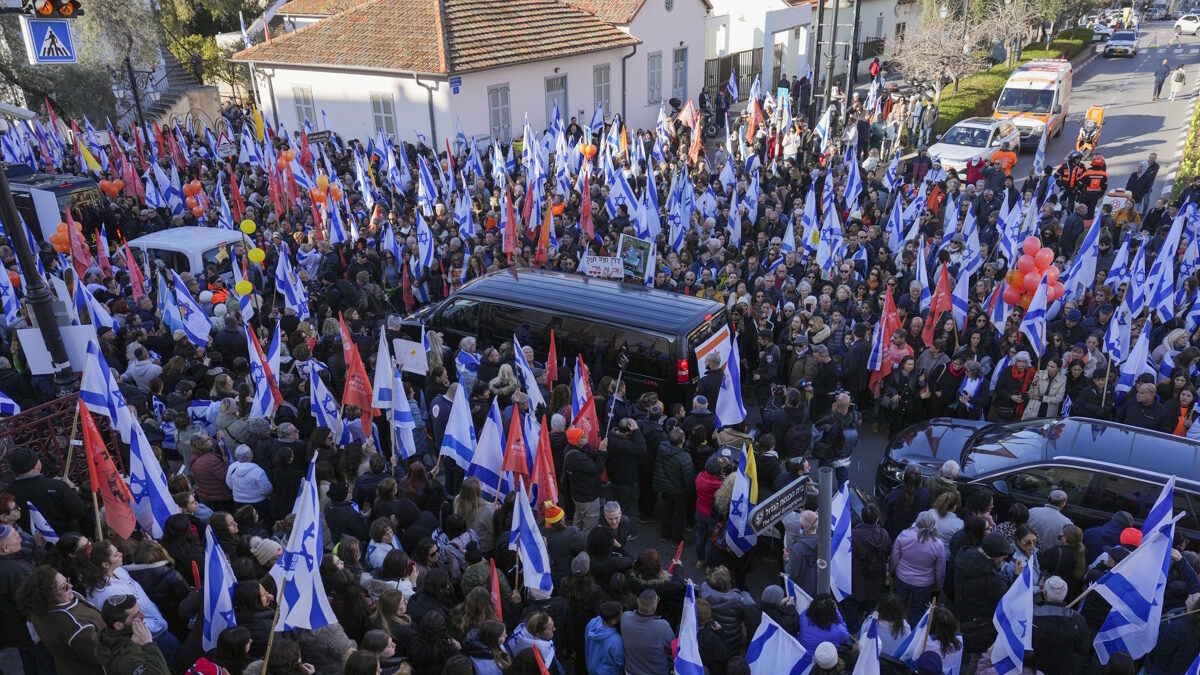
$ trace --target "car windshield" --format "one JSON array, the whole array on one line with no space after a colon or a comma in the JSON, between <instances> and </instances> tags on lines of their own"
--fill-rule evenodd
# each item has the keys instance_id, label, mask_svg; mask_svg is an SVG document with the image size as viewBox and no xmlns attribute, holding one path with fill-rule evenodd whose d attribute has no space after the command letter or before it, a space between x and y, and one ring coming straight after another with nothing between
<instances>
[{"instance_id":1,"label":"car windshield","mask_svg":"<svg viewBox=\"0 0 1200 675\"><path fill-rule=\"evenodd\" d=\"M988 129L975 127L955 126L950 129L943 137L940 141L943 143L962 146L981 148L986 146L990 133Z\"/></svg>"},{"instance_id":2,"label":"car windshield","mask_svg":"<svg viewBox=\"0 0 1200 675\"><path fill-rule=\"evenodd\" d=\"M1131 42L1135 40L1135 34L1131 31L1119 31L1115 32L1111 38L1112 41L1129 41Z\"/></svg>"},{"instance_id":3,"label":"car windshield","mask_svg":"<svg viewBox=\"0 0 1200 675\"><path fill-rule=\"evenodd\" d=\"M978 476L1011 466L1015 463L1024 463L1044 458L1048 444L1056 444L1067 425L1052 419L1038 419L1008 424L989 426L980 431L964 449L962 464L965 470L971 464L970 474Z\"/></svg>"},{"instance_id":4,"label":"car windshield","mask_svg":"<svg viewBox=\"0 0 1200 675\"><path fill-rule=\"evenodd\" d=\"M1045 113L1050 112L1054 96L1054 91L1048 89L1042 90L1007 87L1003 90L996 107L1002 111Z\"/></svg>"}]
</instances>

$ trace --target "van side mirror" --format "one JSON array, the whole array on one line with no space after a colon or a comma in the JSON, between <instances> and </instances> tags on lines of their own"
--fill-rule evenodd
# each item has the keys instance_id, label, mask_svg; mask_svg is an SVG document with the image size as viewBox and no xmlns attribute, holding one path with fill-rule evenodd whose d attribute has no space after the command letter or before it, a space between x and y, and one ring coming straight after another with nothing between
<instances>
[{"instance_id":1,"label":"van side mirror","mask_svg":"<svg viewBox=\"0 0 1200 675\"><path fill-rule=\"evenodd\" d=\"M1057 115L1062 113L1062 106L1060 105L1055 105L1052 109L1052 114Z\"/></svg>"}]
</instances>

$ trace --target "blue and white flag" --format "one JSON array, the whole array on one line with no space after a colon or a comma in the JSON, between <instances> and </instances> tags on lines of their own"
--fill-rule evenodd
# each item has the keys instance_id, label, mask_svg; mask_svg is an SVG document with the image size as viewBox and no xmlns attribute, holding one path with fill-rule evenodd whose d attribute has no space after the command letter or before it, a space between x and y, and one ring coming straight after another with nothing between
<instances>
[{"instance_id":1,"label":"blue and white flag","mask_svg":"<svg viewBox=\"0 0 1200 675\"><path fill-rule=\"evenodd\" d=\"M852 582L851 571L853 564L851 548L852 514L849 496L849 481L843 483L833 497L831 504L832 522L831 573L831 591L838 603L849 597L852 591Z\"/></svg>"},{"instance_id":2,"label":"blue and white flag","mask_svg":"<svg viewBox=\"0 0 1200 675\"><path fill-rule=\"evenodd\" d=\"M295 310L298 318L302 321L308 319L310 315L307 290L292 266L287 249L285 247L280 250L275 274L276 286L283 295L286 307Z\"/></svg>"},{"instance_id":3,"label":"blue and white flag","mask_svg":"<svg viewBox=\"0 0 1200 675\"><path fill-rule=\"evenodd\" d=\"M928 270L924 237L920 237L917 257L915 262L916 268L916 279L919 283L921 287L921 294L919 304L919 308L921 312L927 312L931 303L932 291L929 280Z\"/></svg>"},{"instance_id":4,"label":"blue and white flag","mask_svg":"<svg viewBox=\"0 0 1200 675\"><path fill-rule=\"evenodd\" d=\"M278 388L277 374L279 370L279 355L280 331L279 322L276 322L272 341L266 354L261 355L267 359L264 364L260 359L260 352L255 344L252 327L248 324L244 327L246 335L251 380L254 388L254 394L248 417L252 419L259 418L266 419L272 417L279 406L274 398L274 390Z\"/></svg>"},{"instance_id":5,"label":"blue and white flag","mask_svg":"<svg viewBox=\"0 0 1200 675\"><path fill-rule=\"evenodd\" d=\"M26 502L27 511L29 515L30 523L32 534L39 535L47 542L55 545L59 539L58 535L41 512L37 508L32 502Z\"/></svg>"},{"instance_id":6,"label":"blue and white flag","mask_svg":"<svg viewBox=\"0 0 1200 675\"><path fill-rule=\"evenodd\" d=\"M463 238L475 237L475 228L470 198L466 195L465 181L464 177L464 190L459 194L455 203L454 212L454 220L459 229L459 235Z\"/></svg>"},{"instance_id":7,"label":"blue and white flag","mask_svg":"<svg viewBox=\"0 0 1200 675\"><path fill-rule=\"evenodd\" d=\"M15 289L7 273L0 273L0 303L2 306L5 322L9 326L15 326L19 316L19 300Z\"/></svg>"},{"instance_id":8,"label":"blue and white flag","mask_svg":"<svg viewBox=\"0 0 1200 675\"><path fill-rule=\"evenodd\" d=\"M438 192L437 188L428 165L422 155L418 155L418 201L422 209L426 215L432 215L434 208L434 204L437 200Z\"/></svg>"},{"instance_id":9,"label":"blue and white flag","mask_svg":"<svg viewBox=\"0 0 1200 675\"><path fill-rule=\"evenodd\" d=\"M1156 644L1159 632L1163 601L1171 558L1175 518L1169 518L1161 527L1153 532L1131 553L1091 586L1091 590L1097 593L1111 604L1111 609L1095 637L1094 645L1101 664L1106 664L1113 653L1124 651L1136 660L1148 653Z\"/></svg>"},{"instance_id":10,"label":"blue and white flag","mask_svg":"<svg viewBox=\"0 0 1200 675\"><path fill-rule=\"evenodd\" d=\"M739 90L737 80L736 69L732 69L729 80L727 84L727 89L731 97L731 101L735 102L739 100Z\"/></svg>"},{"instance_id":11,"label":"blue and white flag","mask_svg":"<svg viewBox=\"0 0 1200 675\"><path fill-rule=\"evenodd\" d=\"M299 628L315 630L338 621L329 603L319 570L323 547L320 520L320 497L315 476L315 463L311 463L303 483L293 511L295 518L291 532L282 554L270 571L279 589L276 631L287 631Z\"/></svg>"},{"instance_id":12,"label":"blue and white flag","mask_svg":"<svg viewBox=\"0 0 1200 675\"><path fill-rule=\"evenodd\" d=\"M449 417L442 440L441 451L442 456L448 456L465 471L470 467L476 447L477 439L471 415L470 405L465 394L465 387L457 386Z\"/></svg>"},{"instance_id":13,"label":"blue and white flag","mask_svg":"<svg viewBox=\"0 0 1200 675\"><path fill-rule=\"evenodd\" d=\"M1043 354L1046 346L1046 329L1047 282L1045 277L1043 276L1029 306L1021 320L1020 333L1027 337L1034 351L1040 358Z\"/></svg>"},{"instance_id":14,"label":"blue and white flag","mask_svg":"<svg viewBox=\"0 0 1200 675\"><path fill-rule=\"evenodd\" d=\"M882 642L878 636L878 620L877 615L871 615L863 625L858 643L858 657L851 675L880 675L881 671L880 659L882 646Z\"/></svg>"},{"instance_id":15,"label":"blue and white flag","mask_svg":"<svg viewBox=\"0 0 1200 675\"><path fill-rule=\"evenodd\" d=\"M899 171L899 165L900 149L897 149L893 157L886 170L882 181L885 188L890 192L895 190L901 184L897 179Z\"/></svg>"},{"instance_id":16,"label":"blue and white flag","mask_svg":"<svg viewBox=\"0 0 1200 675\"><path fill-rule=\"evenodd\" d=\"M404 392L401 371L393 366L392 394L392 405L390 410L391 422L395 435L396 442L393 452L397 466L417 454L417 448L413 431L416 427L415 419L412 413L412 405Z\"/></svg>"},{"instance_id":17,"label":"blue and white flag","mask_svg":"<svg viewBox=\"0 0 1200 675\"><path fill-rule=\"evenodd\" d=\"M676 675L704 675L705 671L700 655L698 641L698 623L696 613L694 584L689 579L686 584L682 615L678 633L678 647L674 662L674 670Z\"/></svg>"},{"instance_id":18,"label":"blue and white flag","mask_svg":"<svg viewBox=\"0 0 1200 675\"><path fill-rule=\"evenodd\" d=\"M489 412L479 436L471 462L466 471L466 476L476 478L480 481L483 492L489 497L496 498L507 493L503 489L502 470L505 445L505 430L497 399L493 398Z\"/></svg>"},{"instance_id":19,"label":"blue and white flag","mask_svg":"<svg viewBox=\"0 0 1200 675\"><path fill-rule=\"evenodd\" d=\"M102 327L115 331L120 327L108 311L84 285L78 278L75 284L74 298L76 311L81 317L86 313L90 318L90 323L98 329Z\"/></svg>"},{"instance_id":20,"label":"blue and white flag","mask_svg":"<svg viewBox=\"0 0 1200 675\"><path fill-rule=\"evenodd\" d=\"M177 272L172 270L174 281L175 301L179 311L183 329L188 339L198 347L207 347L211 328L210 320L200 307Z\"/></svg>"},{"instance_id":21,"label":"blue and white flag","mask_svg":"<svg viewBox=\"0 0 1200 675\"><path fill-rule=\"evenodd\" d=\"M1149 537L1152 533L1161 528L1174 518L1173 508L1174 498L1175 476L1171 475L1159 495L1145 519L1142 528L1143 538Z\"/></svg>"},{"instance_id":22,"label":"blue and white flag","mask_svg":"<svg viewBox=\"0 0 1200 675\"><path fill-rule=\"evenodd\" d=\"M233 595L237 582L229 562L217 540L213 528L206 528L206 540L204 566L203 609L203 622L202 647L206 651L216 648L218 637L225 629L236 626Z\"/></svg>"},{"instance_id":23,"label":"blue and white flag","mask_svg":"<svg viewBox=\"0 0 1200 675\"><path fill-rule=\"evenodd\" d=\"M530 505L523 478L519 478L516 492L517 498L513 512L508 549L517 551L521 565L522 579L526 588L535 588L548 593L552 591L554 586L551 574L549 558L545 543Z\"/></svg>"},{"instance_id":24,"label":"blue and white flag","mask_svg":"<svg viewBox=\"0 0 1200 675\"><path fill-rule=\"evenodd\" d=\"M997 631L997 637L990 652L993 667L999 675L1022 672L1025 653L1032 650L1033 613L1034 595L1033 566L1026 564L1018 579L1011 585L998 604L994 613L993 623Z\"/></svg>"},{"instance_id":25,"label":"blue and white flag","mask_svg":"<svg viewBox=\"0 0 1200 675\"><path fill-rule=\"evenodd\" d=\"M1128 355L1121 364L1117 383L1115 389L1118 406L1122 405L1127 393L1131 391L1138 377L1144 372L1153 370L1148 364L1150 352L1149 341L1149 330L1143 328Z\"/></svg>"},{"instance_id":26,"label":"blue and white flag","mask_svg":"<svg viewBox=\"0 0 1200 675\"><path fill-rule=\"evenodd\" d=\"M731 341L730 353L727 359L721 385L714 408L717 428L721 428L737 424L745 420L747 414L742 399L740 377L740 357L736 338Z\"/></svg>"},{"instance_id":27,"label":"blue and white flag","mask_svg":"<svg viewBox=\"0 0 1200 675\"><path fill-rule=\"evenodd\" d=\"M952 313L958 330L962 331L965 327L969 307L971 283L970 282L970 274L965 270L960 269L957 281L952 291L951 297L952 303Z\"/></svg>"},{"instance_id":28,"label":"blue and white flag","mask_svg":"<svg viewBox=\"0 0 1200 675\"><path fill-rule=\"evenodd\" d=\"M812 602L812 597L802 588L798 585L785 573L779 574L783 580L783 584L786 596L791 598L796 611L802 615Z\"/></svg>"},{"instance_id":29,"label":"blue and white flag","mask_svg":"<svg viewBox=\"0 0 1200 675\"><path fill-rule=\"evenodd\" d=\"M9 416L18 414L22 411L20 405L3 392L0 390L0 415L5 416Z\"/></svg>"},{"instance_id":30,"label":"blue and white flag","mask_svg":"<svg viewBox=\"0 0 1200 675\"><path fill-rule=\"evenodd\" d=\"M165 474L141 426L135 424L130 448L129 486L133 501L132 506L139 528L155 538L161 537L166 520L171 516L180 512L168 488Z\"/></svg>"},{"instance_id":31,"label":"blue and white flag","mask_svg":"<svg viewBox=\"0 0 1200 675\"><path fill-rule=\"evenodd\" d=\"M747 649L745 659L750 671L751 675L804 675L810 671L813 665L813 658L796 639L782 628L764 612L759 625Z\"/></svg>"},{"instance_id":32,"label":"blue and white flag","mask_svg":"<svg viewBox=\"0 0 1200 675\"><path fill-rule=\"evenodd\" d=\"M523 349L515 333L513 337L514 349L514 362L517 372L525 386L525 390L530 398L530 410L535 412L546 404L535 378L531 365L526 358Z\"/></svg>"},{"instance_id":33,"label":"blue and white flag","mask_svg":"<svg viewBox=\"0 0 1200 675\"><path fill-rule=\"evenodd\" d=\"M1045 166L1045 156L1049 124L1044 126L1035 156L1032 170L1032 174L1039 177L1043 174Z\"/></svg>"},{"instance_id":34,"label":"blue and white flag","mask_svg":"<svg viewBox=\"0 0 1200 675\"><path fill-rule=\"evenodd\" d=\"M752 499L756 491L757 471L749 467L753 463L752 450L744 447L742 453L734 483L726 529L726 540L732 552L739 557L745 555L757 542L757 535L749 522L749 514L754 505ZM732 351L729 359L735 358L736 351Z\"/></svg>"},{"instance_id":35,"label":"blue and white flag","mask_svg":"<svg viewBox=\"0 0 1200 675\"><path fill-rule=\"evenodd\" d=\"M340 408L337 401L329 391L320 377L318 370L313 368L309 370L310 386L310 411L317 426L332 429L333 437L337 443L342 443L345 436L343 423L340 414Z\"/></svg>"},{"instance_id":36,"label":"blue and white flag","mask_svg":"<svg viewBox=\"0 0 1200 675\"><path fill-rule=\"evenodd\" d=\"M88 343L88 355L84 366L80 388L80 399L92 414L98 414L109 418L111 427L117 429L123 442L127 443L131 442L133 427L137 424L99 347L95 340Z\"/></svg>"}]
</instances>

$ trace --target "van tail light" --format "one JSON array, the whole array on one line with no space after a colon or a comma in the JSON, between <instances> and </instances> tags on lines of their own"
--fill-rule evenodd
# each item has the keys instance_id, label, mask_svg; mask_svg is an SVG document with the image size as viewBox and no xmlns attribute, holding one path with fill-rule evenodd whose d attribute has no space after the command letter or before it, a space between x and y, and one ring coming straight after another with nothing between
<instances>
[{"instance_id":1,"label":"van tail light","mask_svg":"<svg viewBox=\"0 0 1200 675\"><path fill-rule=\"evenodd\" d=\"M690 380L690 376L688 359L677 359L677 383L682 384L686 383Z\"/></svg>"}]
</instances>

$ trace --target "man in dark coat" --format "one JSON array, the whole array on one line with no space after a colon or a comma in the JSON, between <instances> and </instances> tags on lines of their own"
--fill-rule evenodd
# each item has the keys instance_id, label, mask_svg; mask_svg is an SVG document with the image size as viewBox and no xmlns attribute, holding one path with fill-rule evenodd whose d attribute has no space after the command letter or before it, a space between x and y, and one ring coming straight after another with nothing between
<instances>
[{"instance_id":1,"label":"man in dark coat","mask_svg":"<svg viewBox=\"0 0 1200 675\"><path fill-rule=\"evenodd\" d=\"M973 622L978 619L990 619L994 615L996 607L1008 589L1009 585L1000 570L1001 566L1012 554L1012 546L1002 534L994 532L985 537L981 546L962 550L955 560L954 577L956 606L955 613L961 623ZM989 624L976 635L972 635L964 646L967 651L978 653L988 648L995 640L995 631ZM1019 575L1023 569L1024 562L1018 559L1013 573Z\"/></svg>"},{"instance_id":2,"label":"man in dark coat","mask_svg":"<svg viewBox=\"0 0 1200 675\"><path fill-rule=\"evenodd\" d=\"M636 421L631 416L619 421L608 435L608 468L609 485L617 502L621 505L622 511L627 514L632 514L637 503L639 464L646 453L645 439ZM632 537L637 537L638 529L631 521Z\"/></svg>"},{"instance_id":3,"label":"man in dark coat","mask_svg":"<svg viewBox=\"0 0 1200 675\"><path fill-rule=\"evenodd\" d=\"M11 483L0 491L12 494L16 504L21 505L31 502L46 519L51 528L60 533L83 531L80 524L86 520L87 510L75 488L67 482L42 475L42 463L36 452L29 448L20 447L11 452L10 465L15 477ZM23 508L19 524L25 532L31 531L28 513Z\"/></svg>"},{"instance_id":4,"label":"man in dark coat","mask_svg":"<svg viewBox=\"0 0 1200 675\"><path fill-rule=\"evenodd\" d=\"M1068 588L1067 582L1060 577L1050 576L1042 583L1045 602L1034 607L1033 622L1033 650L1037 655L1037 669L1047 675L1067 675L1083 671L1092 645L1092 633L1083 617L1074 609L1066 607Z\"/></svg>"},{"instance_id":5,"label":"man in dark coat","mask_svg":"<svg viewBox=\"0 0 1200 675\"><path fill-rule=\"evenodd\" d=\"M13 368L9 359L4 357L0 357L0 391L20 406L22 410L28 410L36 405L35 392L29 383Z\"/></svg>"}]
</instances>

